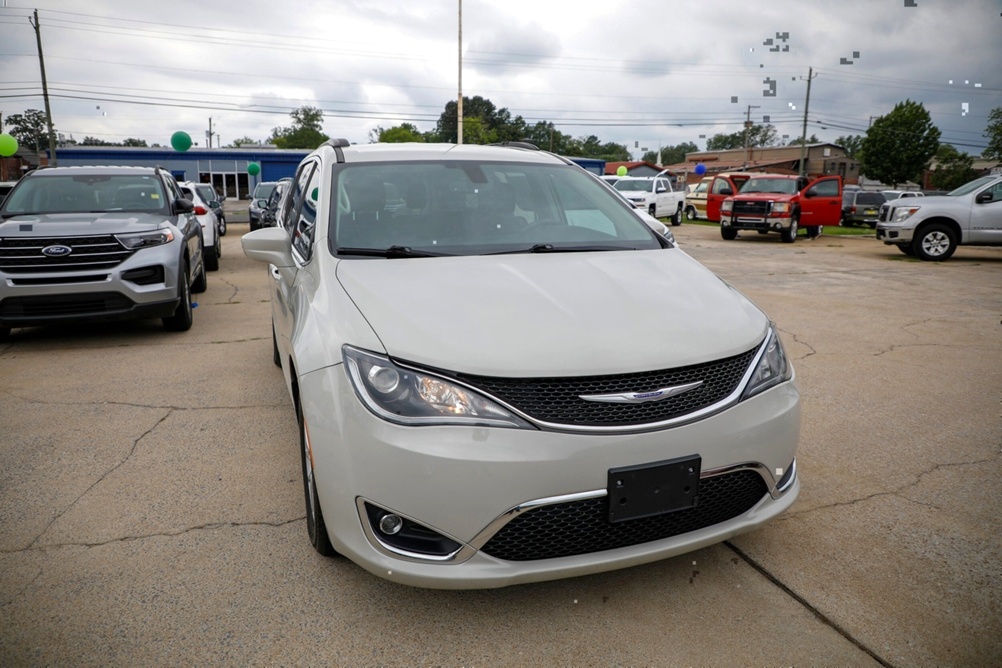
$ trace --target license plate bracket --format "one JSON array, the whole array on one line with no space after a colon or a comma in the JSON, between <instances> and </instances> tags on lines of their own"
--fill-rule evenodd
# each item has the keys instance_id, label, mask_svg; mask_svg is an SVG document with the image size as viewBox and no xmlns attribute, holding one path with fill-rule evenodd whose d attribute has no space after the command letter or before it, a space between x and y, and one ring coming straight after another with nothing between
<instances>
[{"instance_id":1,"label":"license plate bracket","mask_svg":"<svg viewBox=\"0 0 1002 668\"><path fill-rule=\"evenodd\" d=\"M699 454L647 464L609 469L607 490L609 521L613 523L668 513L697 506L701 461Z\"/></svg>"}]
</instances>

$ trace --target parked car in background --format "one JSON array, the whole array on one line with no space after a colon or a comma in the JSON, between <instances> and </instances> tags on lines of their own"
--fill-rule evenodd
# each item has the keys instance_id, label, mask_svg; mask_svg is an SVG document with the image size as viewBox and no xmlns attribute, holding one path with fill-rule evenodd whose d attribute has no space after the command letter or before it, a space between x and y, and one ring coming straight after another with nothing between
<instances>
[{"instance_id":1,"label":"parked car in background","mask_svg":"<svg viewBox=\"0 0 1002 668\"><path fill-rule=\"evenodd\" d=\"M698 183L694 184L685 196L685 214L687 219L691 221L703 218L707 218L707 198L709 188L715 177L703 177Z\"/></svg>"},{"instance_id":2,"label":"parked car in background","mask_svg":"<svg viewBox=\"0 0 1002 668\"><path fill-rule=\"evenodd\" d=\"M680 225L684 200L684 193L673 189L670 179L663 177L648 178L644 177L623 177L614 182L613 187L621 192L626 197L655 218L670 217L673 225Z\"/></svg>"},{"instance_id":3,"label":"parked car in background","mask_svg":"<svg viewBox=\"0 0 1002 668\"><path fill-rule=\"evenodd\" d=\"M867 225L872 228L876 228L879 216L880 206L887 201L883 193L879 192L858 190L843 191L841 224L845 227L851 227L857 225Z\"/></svg>"},{"instance_id":4,"label":"parked car in background","mask_svg":"<svg viewBox=\"0 0 1002 668\"><path fill-rule=\"evenodd\" d=\"M320 554L342 554L379 577L410 585L456 589L496 587L589 574L646 563L698 549L756 528L789 508L800 490L795 459L800 423L799 397L777 328L753 303L650 228L602 183L567 159L530 148L443 144L352 144L331 139L303 160L279 213L280 226L252 231L240 239L246 256L267 266L272 297L273 361L280 366L298 424L308 539ZM390 183L405 201L403 208L387 200Z\"/></svg>"},{"instance_id":5,"label":"parked car in background","mask_svg":"<svg viewBox=\"0 0 1002 668\"><path fill-rule=\"evenodd\" d=\"M952 256L958 245L1002 246L1002 175L991 175L976 179L944 196L904 197L891 200L882 205L877 226L877 239L889 245L894 245L904 253L928 261L943 261Z\"/></svg>"},{"instance_id":6,"label":"parked car in background","mask_svg":"<svg viewBox=\"0 0 1002 668\"><path fill-rule=\"evenodd\" d=\"M218 230L218 221L209 203L203 199L196 183L192 182L179 182L179 186L183 196L192 201L194 206L193 211L202 230L206 269L210 271L218 270L222 249L221 239Z\"/></svg>"},{"instance_id":7,"label":"parked car in background","mask_svg":"<svg viewBox=\"0 0 1002 668\"><path fill-rule=\"evenodd\" d=\"M251 196L251 201L249 207L249 222L251 231L258 229L261 225L260 224L263 206L266 204L268 198L276 186L278 182L259 182L255 188Z\"/></svg>"},{"instance_id":8,"label":"parked car in background","mask_svg":"<svg viewBox=\"0 0 1002 668\"><path fill-rule=\"evenodd\" d=\"M291 184L291 179L278 181L275 187L264 204L261 207L260 227L275 227L277 216L282 203L282 200L288 191Z\"/></svg>"},{"instance_id":9,"label":"parked car in background","mask_svg":"<svg viewBox=\"0 0 1002 668\"><path fill-rule=\"evenodd\" d=\"M200 196L210 207L217 218L219 235L224 237L226 233L226 228L225 213L223 209L222 202L226 197L220 197L213 186L207 183L196 183L195 187Z\"/></svg>"},{"instance_id":10,"label":"parked car in background","mask_svg":"<svg viewBox=\"0 0 1002 668\"><path fill-rule=\"evenodd\" d=\"M888 201L903 197L920 197L924 196L924 193L920 191L884 190L881 192Z\"/></svg>"},{"instance_id":11,"label":"parked car in background","mask_svg":"<svg viewBox=\"0 0 1002 668\"><path fill-rule=\"evenodd\" d=\"M159 168L133 167L56 167L34 170L22 178L0 207L0 338L7 338L12 328L79 322L136 318L161 318L165 330L184 331L192 326L191 293L206 290L202 229L194 214L194 204L182 194L171 174Z\"/></svg>"},{"instance_id":12,"label":"parked car in background","mask_svg":"<svg viewBox=\"0 0 1002 668\"><path fill-rule=\"evenodd\" d=\"M739 193L724 200L721 206L720 222L722 239L734 240L742 229L762 233L779 232L784 243L793 243L802 224L807 230L809 239L820 234L820 227L839 225L842 212L842 181L840 176L827 176L811 181L806 177L774 174L754 174L743 184Z\"/></svg>"}]
</instances>

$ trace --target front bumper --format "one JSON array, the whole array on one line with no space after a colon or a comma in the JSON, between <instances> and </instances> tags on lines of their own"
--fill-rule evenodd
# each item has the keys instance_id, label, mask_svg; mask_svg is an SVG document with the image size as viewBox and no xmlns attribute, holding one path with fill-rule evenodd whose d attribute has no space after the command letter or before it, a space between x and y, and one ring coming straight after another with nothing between
<instances>
[{"instance_id":1,"label":"front bumper","mask_svg":"<svg viewBox=\"0 0 1002 668\"><path fill-rule=\"evenodd\" d=\"M770 216L748 216L744 215L738 216L731 214L722 213L720 222L721 226L739 230L753 230L778 231L790 228L792 220L789 216L778 217Z\"/></svg>"},{"instance_id":2,"label":"front bumper","mask_svg":"<svg viewBox=\"0 0 1002 668\"><path fill-rule=\"evenodd\" d=\"M321 508L334 548L374 574L409 585L456 589L494 587L594 573L654 561L703 547L755 528L789 508L799 492L799 480L791 469L799 436L799 395L793 382L787 382L703 420L667 430L627 434L571 434L559 432L478 427L404 427L377 418L359 403L340 365L305 375L300 380L302 404L310 435ZM485 546L518 515L539 506L605 498L609 469L657 462L699 454L703 479L738 470L753 471L764 492L748 508L724 521L679 534L615 548L549 558L511 560L489 555ZM396 550L380 540L365 510L366 502L401 516L454 541L456 550L433 557Z\"/></svg>"},{"instance_id":3,"label":"front bumper","mask_svg":"<svg viewBox=\"0 0 1002 668\"><path fill-rule=\"evenodd\" d=\"M0 326L9 328L35 326L72 322L87 322L168 317L175 311L178 301L178 278L181 239L176 239L171 243L138 251L113 268L97 270L51 271L25 273L0 271Z\"/></svg>"},{"instance_id":4,"label":"front bumper","mask_svg":"<svg viewBox=\"0 0 1002 668\"><path fill-rule=\"evenodd\" d=\"M912 242L915 226L910 224L878 222L876 229L876 238L888 245L899 244L908 244Z\"/></svg>"}]
</instances>

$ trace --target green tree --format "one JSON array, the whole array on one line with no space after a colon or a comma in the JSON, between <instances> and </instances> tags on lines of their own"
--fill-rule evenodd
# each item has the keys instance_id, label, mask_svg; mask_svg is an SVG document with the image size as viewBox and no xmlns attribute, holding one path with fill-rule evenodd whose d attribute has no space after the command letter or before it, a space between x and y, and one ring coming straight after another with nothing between
<instances>
[{"instance_id":1,"label":"green tree","mask_svg":"<svg viewBox=\"0 0 1002 668\"><path fill-rule=\"evenodd\" d=\"M574 141L572 137L559 131L552 122L544 121L539 121L533 125L526 128L523 138L544 150L563 155L572 155L570 148Z\"/></svg>"},{"instance_id":2,"label":"green tree","mask_svg":"<svg viewBox=\"0 0 1002 668\"><path fill-rule=\"evenodd\" d=\"M245 145L251 145L255 146L260 143L256 140L246 136L244 137L233 140L229 147L233 147L238 148Z\"/></svg>"},{"instance_id":3,"label":"green tree","mask_svg":"<svg viewBox=\"0 0 1002 668\"><path fill-rule=\"evenodd\" d=\"M787 145L790 146L805 144L808 145L820 143L821 140L816 137L817 136L813 134L804 141L799 137L791 140Z\"/></svg>"},{"instance_id":4,"label":"green tree","mask_svg":"<svg viewBox=\"0 0 1002 668\"><path fill-rule=\"evenodd\" d=\"M982 153L982 157L988 159L1002 160L1002 107L996 107L989 114L989 123L984 134L989 140L988 146Z\"/></svg>"},{"instance_id":5,"label":"green tree","mask_svg":"<svg viewBox=\"0 0 1002 668\"><path fill-rule=\"evenodd\" d=\"M304 106L289 113L294 123L289 127L274 127L269 141L279 148L315 149L330 137L322 132L323 113L318 107Z\"/></svg>"},{"instance_id":6,"label":"green tree","mask_svg":"<svg viewBox=\"0 0 1002 668\"><path fill-rule=\"evenodd\" d=\"M837 145L845 149L847 158L858 159L861 154L861 147L864 136L858 135L839 136L834 142Z\"/></svg>"},{"instance_id":7,"label":"green tree","mask_svg":"<svg viewBox=\"0 0 1002 668\"><path fill-rule=\"evenodd\" d=\"M688 153L699 151L697 144L690 142L684 142L678 145L670 145L661 149L661 158L660 163L666 165L676 164L685 162L687 152Z\"/></svg>"},{"instance_id":8,"label":"green tree","mask_svg":"<svg viewBox=\"0 0 1002 668\"><path fill-rule=\"evenodd\" d=\"M747 138L745 129L730 134L720 133L712 136L707 142L707 150L730 150L748 147L765 147L777 145L778 139L778 134L774 126L770 124L761 125L753 124L747 131Z\"/></svg>"},{"instance_id":9,"label":"green tree","mask_svg":"<svg viewBox=\"0 0 1002 668\"><path fill-rule=\"evenodd\" d=\"M949 144L942 144L936 154L937 165L931 176L931 183L936 189L950 191L955 189L977 177L977 172L973 168L974 158L965 152L960 152L953 146Z\"/></svg>"},{"instance_id":10,"label":"green tree","mask_svg":"<svg viewBox=\"0 0 1002 668\"><path fill-rule=\"evenodd\" d=\"M513 117L508 109L496 107L490 100L479 96L470 98L463 96L463 143L480 144L523 140L526 136L528 126L521 116ZM456 101L449 101L439 119L434 132L435 141L455 143L458 139L457 121L458 115L458 105Z\"/></svg>"},{"instance_id":11,"label":"green tree","mask_svg":"<svg viewBox=\"0 0 1002 668\"><path fill-rule=\"evenodd\" d=\"M861 171L868 177L896 187L900 183L918 178L938 149L941 133L932 122L930 115L921 103L907 100L897 104L891 112L876 119L868 130L861 146Z\"/></svg>"},{"instance_id":12,"label":"green tree","mask_svg":"<svg viewBox=\"0 0 1002 668\"><path fill-rule=\"evenodd\" d=\"M122 146L129 147L148 147L147 142L142 139L132 138L128 138L123 141Z\"/></svg>"},{"instance_id":13,"label":"green tree","mask_svg":"<svg viewBox=\"0 0 1002 668\"><path fill-rule=\"evenodd\" d=\"M28 148L32 148L37 152L48 146L48 131L45 113L35 109L29 109L21 114L12 114L6 117L4 123L9 129L9 133L17 140L19 145Z\"/></svg>"},{"instance_id":14,"label":"green tree","mask_svg":"<svg viewBox=\"0 0 1002 668\"><path fill-rule=\"evenodd\" d=\"M393 143L416 142L424 142L426 137L419 131L417 127L409 123L402 123L401 125L392 127L388 129L378 127L369 133L370 143Z\"/></svg>"},{"instance_id":15,"label":"green tree","mask_svg":"<svg viewBox=\"0 0 1002 668\"><path fill-rule=\"evenodd\" d=\"M85 146L112 146L112 143L98 138L89 136L85 136L83 140L80 143L80 145Z\"/></svg>"}]
</instances>

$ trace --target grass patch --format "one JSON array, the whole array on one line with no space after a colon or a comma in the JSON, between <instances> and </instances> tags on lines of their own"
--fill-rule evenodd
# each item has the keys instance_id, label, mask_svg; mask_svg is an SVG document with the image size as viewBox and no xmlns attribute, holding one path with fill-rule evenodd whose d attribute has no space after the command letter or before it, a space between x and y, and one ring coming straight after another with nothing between
<instances>
[{"instance_id":1,"label":"grass patch","mask_svg":"<svg viewBox=\"0 0 1002 668\"><path fill-rule=\"evenodd\" d=\"M842 236L875 237L875 230L865 227L853 227L825 226L821 236ZM719 228L719 223L716 223L701 219L694 221L684 220L682 225L699 225ZM798 232L798 236L806 236L806 231L802 227Z\"/></svg>"}]
</instances>

